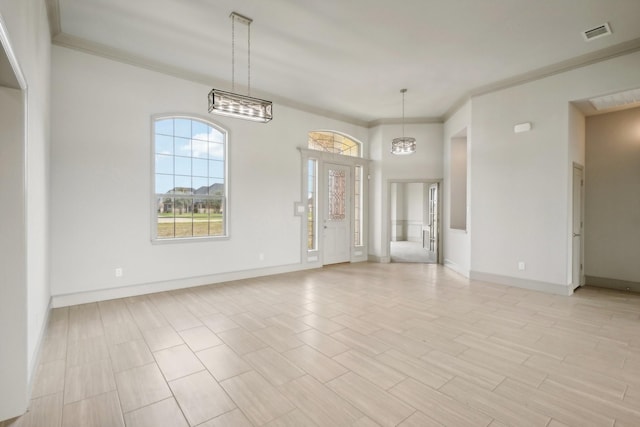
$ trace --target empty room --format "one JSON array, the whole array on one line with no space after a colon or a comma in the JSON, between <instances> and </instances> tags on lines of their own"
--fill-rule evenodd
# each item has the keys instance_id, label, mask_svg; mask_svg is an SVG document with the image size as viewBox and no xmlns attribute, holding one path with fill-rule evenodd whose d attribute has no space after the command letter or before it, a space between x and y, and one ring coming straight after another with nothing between
<instances>
[{"instance_id":1,"label":"empty room","mask_svg":"<svg viewBox=\"0 0 640 427\"><path fill-rule=\"evenodd\" d=\"M406 0L270 0L0 0L0 231L0 427L517 426L639 426L640 419L640 199L640 3L636 0Z\"/></svg>"}]
</instances>

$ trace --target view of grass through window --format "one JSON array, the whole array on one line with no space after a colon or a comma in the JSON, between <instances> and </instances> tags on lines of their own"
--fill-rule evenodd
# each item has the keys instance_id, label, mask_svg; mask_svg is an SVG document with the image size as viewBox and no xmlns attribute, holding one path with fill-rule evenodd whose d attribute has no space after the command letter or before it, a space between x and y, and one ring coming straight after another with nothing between
<instances>
[{"instance_id":1,"label":"view of grass through window","mask_svg":"<svg viewBox=\"0 0 640 427\"><path fill-rule=\"evenodd\" d=\"M155 187L156 239L167 239L218 236L226 236L226 133L206 122L194 118L172 117L156 119L154 123Z\"/></svg>"}]
</instances>

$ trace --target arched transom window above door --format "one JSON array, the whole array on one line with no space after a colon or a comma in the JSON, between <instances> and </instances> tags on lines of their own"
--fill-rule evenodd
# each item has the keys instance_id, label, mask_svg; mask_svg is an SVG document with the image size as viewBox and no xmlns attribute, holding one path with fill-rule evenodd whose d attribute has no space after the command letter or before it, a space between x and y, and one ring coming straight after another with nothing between
<instances>
[{"instance_id":1,"label":"arched transom window above door","mask_svg":"<svg viewBox=\"0 0 640 427\"><path fill-rule=\"evenodd\" d=\"M349 156L356 157L361 157L360 143L342 134L330 131L313 131L308 133L308 148L314 150Z\"/></svg>"}]
</instances>

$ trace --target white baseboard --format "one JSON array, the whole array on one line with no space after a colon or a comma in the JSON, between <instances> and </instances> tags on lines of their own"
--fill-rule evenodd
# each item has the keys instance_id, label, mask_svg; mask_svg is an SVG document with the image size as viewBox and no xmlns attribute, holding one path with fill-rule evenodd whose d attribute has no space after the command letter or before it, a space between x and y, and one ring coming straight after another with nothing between
<instances>
[{"instance_id":1,"label":"white baseboard","mask_svg":"<svg viewBox=\"0 0 640 427\"><path fill-rule=\"evenodd\" d=\"M538 281L499 275L474 271L470 271L470 279L500 284L530 290L565 296L569 296L573 294L573 290L571 286Z\"/></svg>"},{"instance_id":2,"label":"white baseboard","mask_svg":"<svg viewBox=\"0 0 640 427\"><path fill-rule=\"evenodd\" d=\"M52 298L50 298L42 324L40 330L38 338L37 343L31 363L29 372L27 389L28 393L29 399L31 399L34 382L36 375L38 366L40 365L42 354L43 345L46 334L48 328L48 324L52 308Z\"/></svg>"},{"instance_id":3,"label":"white baseboard","mask_svg":"<svg viewBox=\"0 0 640 427\"><path fill-rule=\"evenodd\" d=\"M389 263L392 261L391 260L390 256L380 256L369 254L368 256L368 260L369 262L382 263Z\"/></svg>"},{"instance_id":4,"label":"white baseboard","mask_svg":"<svg viewBox=\"0 0 640 427\"><path fill-rule=\"evenodd\" d=\"M462 275L467 278L471 277L470 276L469 270L464 269L462 268L456 263L448 259L444 259L444 266Z\"/></svg>"},{"instance_id":5,"label":"white baseboard","mask_svg":"<svg viewBox=\"0 0 640 427\"><path fill-rule=\"evenodd\" d=\"M585 276L585 284L589 286L593 286L626 291L635 292L640 292L640 282L629 281L616 279L606 278L591 276Z\"/></svg>"},{"instance_id":6,"label":"white baseboard","mask_svg":"<svg viewBox=\"0 0 640 427\"><path fill-rule=\"evenodd\" d=\"M135 296L159 292L168 291L244 279L314 269L322 266L314 265L293 264L289 265L225 273L211 275L149 283L116 288L105 289L83 292L52 296L52 307L55 308L115 299Z\"/></svg>"}]
</instances>

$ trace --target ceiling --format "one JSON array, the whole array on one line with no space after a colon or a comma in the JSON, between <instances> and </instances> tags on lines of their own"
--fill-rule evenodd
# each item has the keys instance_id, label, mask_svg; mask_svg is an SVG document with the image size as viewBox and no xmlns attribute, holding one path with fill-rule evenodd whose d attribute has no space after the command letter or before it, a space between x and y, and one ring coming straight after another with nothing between
<instances>
[{"instance_id":1,"label":"ceiling","mask_svg":"<svg viewBox=\"0 0 640 427\"><path fill-rule=\"evenodd\" d=\"M251 18L251 94L312 111L323 112L358 123L382 122L401 116L401 88L406 88L406 115L408 119L440 120L471 95L518 83L616 55L640 49L640 0L232 0L47 0L54 43L100 54L200 82L226 90L231 89L231 21L228 15L234 11ZM246 48L247 28L236 23L236 90L241 93L247 78ZM610 24L613 34L586 42L581 33L606 22Z\"/></svg>"}]
</instances>

